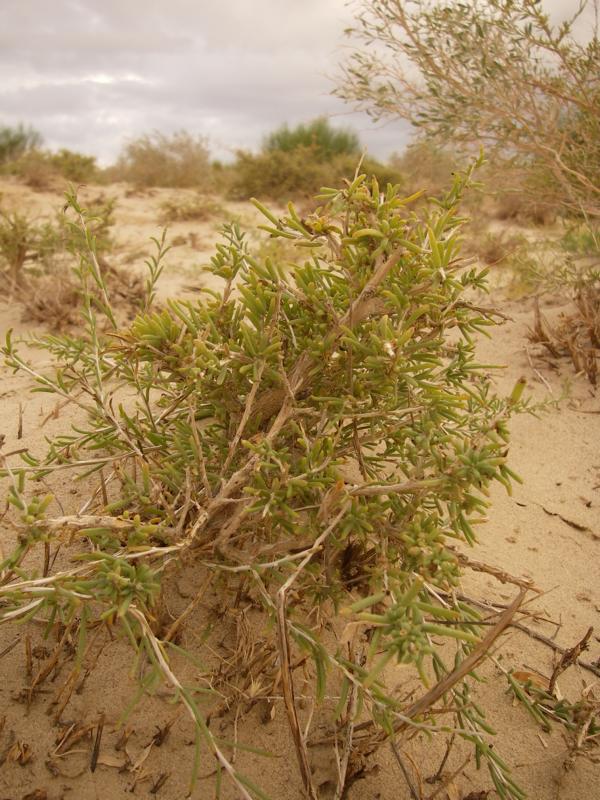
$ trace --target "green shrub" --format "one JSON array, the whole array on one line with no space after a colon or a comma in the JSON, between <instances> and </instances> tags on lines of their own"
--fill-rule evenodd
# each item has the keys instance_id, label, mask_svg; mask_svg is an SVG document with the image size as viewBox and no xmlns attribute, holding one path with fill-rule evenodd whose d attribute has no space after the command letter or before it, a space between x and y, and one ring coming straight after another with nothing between
<instances>
[{"instance_id":1,"label":"green shrub","mask_svg":"<svg viewBox=\"0 0 600 800\"><path fill-rule=\"evenodd\" d=\"M352 130L333 128L326 117L320 117L310 122L291 129L285 124L267 136L264 141L262 149L264 153L278 151L291 152L301 148L308 148L312 150L314 158L320 161L326 161L343 155L358 156L361 149L360 142L357 135Z\"/></svg>"},{"instance_id":2,"label":"green shrub","mask_svg":"<svg viewBox=\"0 0 600 800\"><path fill-rule=\"evenodd\" d=\"M38 272L46 268L51 258L61 248L61 236L59 230L48 222L37 223L33 218L19 212L7 213L0 211L0 270L6 273L13 288L26 282L27 278L26 273L32 268Z\"/></svg>"},{"instance_id":3,"label":"green shrub","mask_svg":"<svg viewBox=\"0 0 600 800\"><path fill-rule=\"evenodd\" d=\"M291 151L275 150L262 153L257 155L243 151L238 151L228 194L233 199L246 200L254 196L277 201L290 197L307 199L313 196L323 186L337 185L345 176L354 174L359 161L358 157L342 155L325 162L318 158L314 147L300 146ZM401 182L402 176L393 166L389 167L369 158L365 158L362 163L362 167L367 174L374 175L384 187L388 182L395 184Z\"/></svg>"},{"instance_id":4,"label":"green shrub","mask_svg":"<svg viewBox=\"0 0 600 800\"><path fill-rule=\"evenodd\" d=\"M85 155L66 149L62 149L55 153L36 149L30 149L17 158L7 161L3 166L3 173L17 176L27 185L34 189L41 191L55 189L66 181L76 183L88 183L97 180L100 176L95 157Z\"/></svg>"},{"instance_id":5,"label":"green shrub","mask_svg":"<svg viewBox=\"0 0 600 800\"><path fill-rule=\"evenodd\" d=\"M40 221L20 212L7 213L0 211L0 276L4 273L8 279L10 290L22 303L24 319L42 323L53 329L59 329L78 322L74 302L78 297L78 289L72 273L79 260L79 253L86 243L86 236L92 237L97 258L108 270L107 278L114 288L120 284L126 295L135 293L135 279L125 282L119 270L109 268L105 260L113 245L110 229L114 222L115 199L98 199L89 209L86 234L77 226L72 225L62 213L57 214L55 221L45 220Z\"/></svg>"},{"instance_id":6,"label":"green shrub","mask_svg":"<svg viewBox=\"0 0 600 800\"><path fill-rule=\"evenodd\" d=\"M150 309L161 256L150 262L146 310L126 329L117 326L91 236L83 229L80 276L86 329L82 338L54 337L45 343L58 360L56 378L36 374L39 389L76 403L90 418L52 443L46 459L23 453L24 465L10 468L18 544L0 565L9 578L0 586L1 620L58 618L79 628L74 675L86 669L85 636L98 617L110 631L119 631L135 652L140 697L162 680L185 707L196 731L196 766L204 754L214 758L245 800L262 796L226 755L229 745L206 720L251 696L254 703L281 694L301 772L296 795L317 798L307 744L315 733L301 735L293 679L294 664L313 672L316 699L342 751L337 796L359 775L364 756L400 730L434 726L438 709L442 710L440 735L458 734L474 744L502 798L522 798L504 763L488 743L483 712L470 698L468 675L509 622L525 592L495 621L467 606L452 591L459 584L461 565L452 544L475 542L474 525L483 520L490 484L496 481L510 488L512 473L507 464L508 416L520 408L521 381L508 399L493 395L488 366L477 364L474 337L497 319L493 311L471 304L471 291L485 288L485 273L461 266L457 211L465 178L457 178L448 196L417 216L392 186L383 191L361 175L340 190L325 190L320 208L302 221L292 205L280 220L259 204L267 232L298 247L297 264L285 268L271 259L256 260L235 223L212 258L212 273L224 283L204 300L170 301L161 312ZM228 664L216 662L213 639L206 642L198 690L192 678L182 683L171 655L182 652L173 644L173 626L161 628L161 595L176 578L176 569L163 569L169 563L193 563L197 598L209 603L207 587L213 580L221 606L225 597L241 597L266 624L256 624L251 651L261 665L259 682L244 685L249 669L230 672L229 652L243 664L241 639L228 651ZM28 498L24 489L25 475L43 476L58 468L99 476L85 515L51 518L52 498ZM36 580L37 560L25 561L39 547L54 548L68 532L77 563ZM32 372L8 337L7 365ZM356 633L346 643L329 632L341 631L339 613ZM395 662L405 666L386 686L384 667ZM99 471L105 465L113 471L112 498ZM415 677L429 687L416 702L413 697ZM360 708L362 733L353 741L353 725ZM75 198L69 200L77 215L82 213Z\"/></svg>"},{"instance_id":7,"label":"green shrub","mask_svg":"<svg viewBox=\"0 0 600 800\"><path fill-rule=\"evenodd\" d=\"M16 127L4 126L0 127L0 166L10 161L16 160L30 150L41 147L42 139L41 135L30 127L26 128L21 124Z\"/></svg>"},{"instance_id":8,"label":"green shrub","mask_svg":"<svg viewBox=\"0 0 600 800\"><path fill-rule=\"evenodd\" d=\"M579 257L587 257L595 259L598 264L600 261L600 227L589 224L570 225L561 240L561 244L565 251Z\"/></svg>"},{"instance_id":9,"label":"green shrub","mask_svg":"<svg viewBox=\"0 0 600 800\"><path fill-rule=\"evenodd\" d=\"M108 175L114 179L127 181L141 187L210 188L212 181L208 147L203 137L195 137L183 130L168 136L156 131L131 141L125 146L116 166L108 170Z\"/></svg>"},{"instance_id":10,"label":"green shrub","mask_svg":"<svg viewBox=\"0 0 600 800\"><path fill-rule=\"evenodd\" d=\"M55 153L48 154L49 161L62 177L71 182L76 183L85 183L92 182L98 179L99 173L95 157L86 155L64 148Z\"/></svg>"},{"instance_id":11,"label":"green shrub","mask_svg":"<svg viewBox=\"0 0 600 800\"><path fill-rule=\"evenodd\" d=\"M32 149L15 160L7 162L4 166L3 172L17 177L26 185L37 191L47 191L56 190L60 181L60 174L51 160L49 154L43 151Z\"/></svg>"},{"instance_id":12,"label":"green shrub","mask_svg":"<svg viewBox=\"0 0 600 800\"><path fill-rule=\"evenodd\" d=\"M278 151L256 154L244 151L238 151L228 194L231 199L246 200L253 196L274 200L282 200L288 197L309 196L315 193L321 186L326 184L330 173L326 165L314 159L313 149L309 147L300 147L290 152Z\"/></svg>"}]
</instances>

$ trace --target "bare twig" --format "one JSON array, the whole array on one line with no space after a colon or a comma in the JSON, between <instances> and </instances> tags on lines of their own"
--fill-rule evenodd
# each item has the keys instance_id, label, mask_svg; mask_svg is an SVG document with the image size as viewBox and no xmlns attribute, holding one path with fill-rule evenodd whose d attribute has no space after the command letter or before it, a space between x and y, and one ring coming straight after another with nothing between
<instances>
[{"instance_id":1,"label":"bare twig","mask_svg":"<svg viewBox=\"0 0 600 800\"><path fill-rule=\"evenodd\" d=\"M390 738L390 746L393 754L400 768L409 790L412 800L423 800L422 795L417 790L411 776L402 760L400 752L394 740Z\"/></svg>"},{"instance_id":2,"label":"bare twig","mask_svg":"<svg viewBox=\"0 0 600 800\"><path fill-rule=\"evenodd\" d=\"M305 739L301 732L297 712L291 668L290 650L287 629L286 609L287 593L313 555L320 550L322 544L334 529L345 514L347 509L347 502L328 527L322 532L296 569L289 577L277 593L277 622L278 642L280 658L282 687L287 716L293 738L303 783L305 791L310 800L318 800L318 795L312 778Z\"/></svg>"},{"instance_id":3,"label":"bare twig","mask_svg":"<svg viewBox=\"0 0 600 800\"><path fill-rule=\"evenodd\" d=\"M578 643L564 652L558 663L555 667L550 678L548 692L553 695L556 682L560 674L573 664L578 663L579 655L583 652L588 649L589 640L593 632L593 627L589 627L586 633Z\"/></svg>"}]
</instances>

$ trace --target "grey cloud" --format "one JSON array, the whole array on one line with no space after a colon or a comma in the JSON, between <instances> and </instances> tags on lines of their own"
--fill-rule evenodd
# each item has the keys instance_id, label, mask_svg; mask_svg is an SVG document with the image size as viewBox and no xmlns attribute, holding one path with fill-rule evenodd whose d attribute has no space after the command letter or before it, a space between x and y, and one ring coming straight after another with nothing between
<instances>
[{"instance_id":1,"label":"grey cloud","mask_svg":"<svg viewBox=\"0 0 600 800\"><path fill-rule=\"evenodd\" d=\"M349 108L331 96L332 76L340 59L344 28L352 19L344 0L230 0L226 4L207 0L111 0L2 0L0 7L0 123L28 122L41 131L50 147L66 146L97 153L104 161L115 157L124 139L155 128L168 132L182 128L207 136L216 155L225 157L235 148L257 146L265 133L283 122L297 123L320 114L332 115L336 124L352 124L373 152L384 155L406 142L405 126L375 126L363 115L349 114Z\"/></svg>"}]
</instances>

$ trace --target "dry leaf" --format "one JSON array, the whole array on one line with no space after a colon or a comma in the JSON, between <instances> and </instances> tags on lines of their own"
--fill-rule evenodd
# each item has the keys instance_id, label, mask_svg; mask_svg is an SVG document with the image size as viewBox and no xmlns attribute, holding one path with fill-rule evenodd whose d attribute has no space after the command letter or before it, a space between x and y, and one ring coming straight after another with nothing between
<instances>
[{"instance_id":1,"label":"dry leaf","mask_svg":"<svg viewBox=\"0 0 600 800\"><path fill-rule=\"evenodd\" d=\"M458 788L454 782L450 781L445 787L446 795L446 800L461 800L461 794Z\"/></svg>"},{"instance_id":2,"label":"dry leaf","mask_svg":"<svg viewBox=\"0 0 600 800\"><path fill-rule=\"evenodd\" d=\"M18 740L10 749L7 754L9 759L23 766L31 760L33 756L33 752L30 746L26 743Z\"/></svg>"},{"instance_id":3,"label":"dry leaf","mask_svg":"<svg viewBox=\"0 0 600 800\"><path fill-rule=\"evenodd\" d=\"M138 756L134 763L132 764L131 771L138 771L142 766L147 759L154 745L153 740L148 746L144 748Z\"/></svg>"},{"instance_id":4,"label":"dry leaf","mask_svg":"<svg viewBox=\"0 0 600 800\"><path fill-rule=\"evenodd\" d=\"M340 637L340 644L342 647L346 645L351 645L357 631L358 630L365 627L365 622L359 621L361 622L350 622L345 625Z\"/></svg>"},{"instance_id":5,"label":"dry leaf","mask_svg":"<svg viewBox=\"0 0 600 800\"><path fill-rule=\"evenodd\" d=\"M127 764L127 760L110 754L106 754L98 757L97 764L109 767L121 769Z\"/></svg>"},{"instance_id":6,"label":"dry leaf","mask_svg":"<svg viewBox=\"0 0 600 800\"><path fill-rule=\"evenodd\" d=\"M512 673L512 677L521 683L526 684L529 682L533 685L545 691L548 691L549 683L548 679L536 673L528 671L516 671Z\"/></svg>"}]
</instances>

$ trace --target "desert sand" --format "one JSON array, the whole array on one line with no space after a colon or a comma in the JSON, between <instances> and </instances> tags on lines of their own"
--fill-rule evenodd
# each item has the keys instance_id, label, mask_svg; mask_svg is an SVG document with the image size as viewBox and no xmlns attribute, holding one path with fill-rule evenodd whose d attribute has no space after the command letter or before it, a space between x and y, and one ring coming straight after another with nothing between
<instances>
[{"instance_id":1,"label":"desert sand","mask_svg":"<svg viewBox=\"0 0 600 800\"><path fill-rule=\"evenodd\" d=\"M526 376L530 395L537 401L558 400L539 416L522 415L512 421L511 466L524 480L509 497L501 488L494 488L488 522L479 529L479 544L466 556L533 583L541 593L526 606L531 616L520 621L558 646L571 647L594 625L586 661L597 665L596 673L575 665L558 679L559 691L575 700L584 688L600 680L600 404L597 391L565 361L551 362L526 337L532 318L532 300L509 301L497 290L491 301L511 318L478 344L482 361L503 367L493 371L499 392L509 393L519 376ZM71 666L60 662L29 703L26 647L31 647L34 673L46 663L55 641L42 639L40 624L0 626L0 799L5 800L107 800L139 796L176 800L186 797L193 755L193 731L186 717L157 696L144 699L121 730L115 724L135 692L127 646L116 640L99 651L97 664L73 696L56 724L52 702ZM506 691L506 682L495 665L488 661L479 673L487 680L476 689L482 705L493 710L489 720L498 732L495 743L531 800L594 800L600 796L600 763L580 756L571 764L560 726L544 734ZM239 719L217 718L214 723L224 736L272 752L269 759L238 750L237 764L275 800L299 800L302 796L300 778L280 699L275 698L270 716L251 702ZM41 455L46 438L67 430L76 416L69 406L58 408L50 395L30 394L31 380L2 368L0 372L0 433L5 436L4 453L26 447ZM114 262L138 271L151 248L150 237L160 235L159 203L176 192L165 189L136 194L121 186L85 188L82 201L100 194L117 197ZM161 298L195 293L207 281L200 268L210 257L220 219L200 223L178 223L170 227L169 240L183 242L170 251L159 289ZM500 664L548 678L558 657L552 646L512 627L493 650ZM347 800L403 800L412 796L387 746L347 793ZM220 632L209 641L226 652L229 632L241 623L253 626L252 610L228 608L225 601L217 618L208 599L195 610L183 643L192 653L201 653L200 638L208 623ZM444 750L437 741L417 737L400 745L422 781L419 797L431 797L439 785L425 782L436 770ZM461 591L484 603L508 604L518 591L516 586L467 566ZM494 797L487 771L468 763L436 796L442 800ZM27 209L29 213L52 214L61 206L59 193L36 193L8 181L0 185L3 207ZM85 485L74 481L67 473L55 473L47 482L67 513L76 511L86 499ZM16 335L44 334L44 327L23 322L20 305L4 297L0 303L0 338L11 328ZM185 608L194 584L194 569L186 566L177 577L177 590L168 595L169 610L175 615ZM200 779L192 798L214 797L213 763L205 757L200 766ZM327 753L314 752L315 768L324 789L334 767ZM101 713L105 721L96 770L89 770L93 736ZM447 777L457 770L470 750L458 745L443 770ZM251 207L227 203L226 212L243 220L253 218ZM24 346L23 351L42 369L48 365L48 354ZM566 308L566 298L557 298L544 309L551 319ZM0 544L6 553L11 537L0 521ZM221 797L236 798L236 790L224 783ZM194 667L183 661L180 668L193 680ZM85 735L63 739L80 726ZM399 668L392 677L400 684L402 672Z\"/></svg>"}]
</instances>

